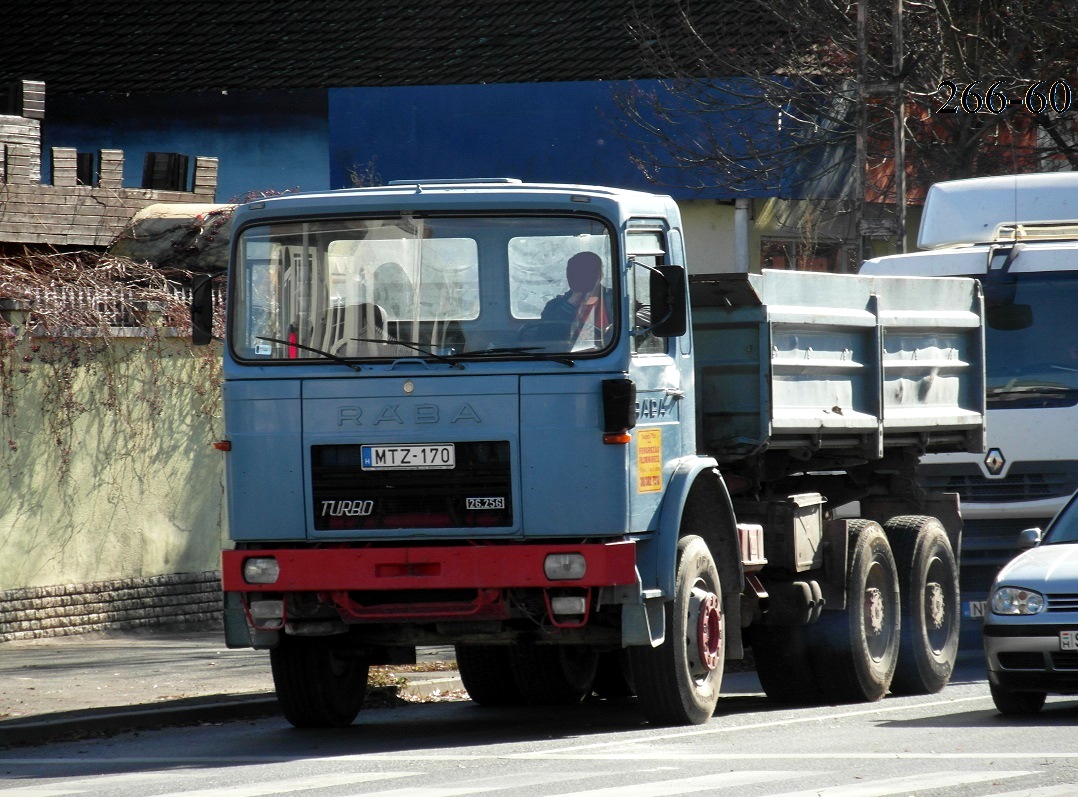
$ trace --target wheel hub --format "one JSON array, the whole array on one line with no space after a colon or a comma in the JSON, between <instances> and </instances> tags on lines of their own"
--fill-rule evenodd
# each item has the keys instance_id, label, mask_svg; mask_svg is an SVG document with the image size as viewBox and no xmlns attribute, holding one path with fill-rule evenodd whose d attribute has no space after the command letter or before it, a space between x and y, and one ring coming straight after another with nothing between
<instances>
[{"instance_id":1,"label":"wheel hub","mask_svg":"<svg viewBox=\"0 0 1078 797\"><path fill-rule=\"evenodd\" d=\"M696 660L706 671L716 670L720 662L720 653L722 646L722 621L720 600L716 594L697 588L692 591L691 610L691 618L696 620L689 627L695 626Z\"/></svg>"},{"instance_id":2,"label":"wheel hub","mask_svg":"<svg viewBox=\"0 0 1078 797\"><path fill-rule=\"evenodd\" d=\"M871 587L866 589L864 599L866 633L870 636L881 636L884 626L884 605L883 594L879 588Z\"/></svg>"},{"instance_id":3,"label":"wheel hub","mask_svg":"<svg viewBox=\"0 0 1078 797\"><path fill-rule=\"evenodd\" d=\"M925 609L929 627L935 630L942 629L946 621L946 608L944 591L940 583L931 582L926 584L925 597L926 604Z\"/></svg>"}]
</instances>

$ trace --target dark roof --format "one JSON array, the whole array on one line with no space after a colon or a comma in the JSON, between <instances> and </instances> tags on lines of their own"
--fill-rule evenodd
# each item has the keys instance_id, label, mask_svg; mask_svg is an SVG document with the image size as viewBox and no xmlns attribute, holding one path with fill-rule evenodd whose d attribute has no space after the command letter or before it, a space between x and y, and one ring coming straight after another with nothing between
<instances>
[{"instance_id":1,"label":"dark roof","mask_svg":"<svg viewBox=\"0 0 1078 797\"><path fill-rule=\"evenodd\" d=\"M552 0L261 0L242 2L96 0L93 4L50 0L6 0L4 44L0 49L0 84L23 79L45 81L49 94L194 92L199 91L309 89L340 87L638 79L661 77L633 32L641 15L671 30L660 46L683 57L685 68L693 68L692 47L678 48L678 8L691 8L695 27L714 45L736 46L775 26L775 21L743 0Z\"/></svg>"}]
</instances>

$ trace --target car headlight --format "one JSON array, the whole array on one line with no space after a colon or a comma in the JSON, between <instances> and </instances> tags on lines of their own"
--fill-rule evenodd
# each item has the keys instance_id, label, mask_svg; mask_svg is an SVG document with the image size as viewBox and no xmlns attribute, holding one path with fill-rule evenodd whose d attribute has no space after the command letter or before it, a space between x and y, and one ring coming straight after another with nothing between
<instances>
[{"instance_id":1,"label":"car headlight","mask_svg":"<svg viewBox=\"0 0 1078 797\"><path fill-rule=\"evenodd\" d=\"M1038 592L1024 588L1004 586L996 589L992 594L990 602L991 610L994 614L1005 615L1034 615L1043 611L1045 607L1045 600L1043 595Z\"/></svg>"}]
</instances>

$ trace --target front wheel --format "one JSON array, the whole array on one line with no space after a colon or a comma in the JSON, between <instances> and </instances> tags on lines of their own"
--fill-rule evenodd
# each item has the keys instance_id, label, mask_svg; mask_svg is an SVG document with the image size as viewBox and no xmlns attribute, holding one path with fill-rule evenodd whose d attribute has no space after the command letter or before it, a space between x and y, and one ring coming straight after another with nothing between
<instances>
[{"instance_id":1,"label":"front wheel","mask_svg":"<svg viewBox=\"0 0 1078 797\"><path fill-rule=\"evenodd\" d=\"M369 664L366 656L348 647L345 637L299 637L282 635L280 642L270 653L271 669L278 701L287 720L295 727L347 727L355 719L366 695Z\"/></svg>"},{"instance_id":2,"label":"front wheel","mask_svg":"<svg viewBox=\"0 0 1078 797\"><path fill-rule=\"evenodd\" d=\"M666 604L666 636L663 644L655 648L637 647L629 649L632 675L641 708L652 723L671 725L702 724L712 717L719 696L724 667L725 631L719 574L706 543L699 536L689 535L679 540L674 599Z\"/></svg>"},{"instance_id":3,"label":"front wheel","mask_svg":"<svg viewBox=\"0 0 1078 797\"><path fill-rule=\"evenodd\" d=\"M901 630L899 660L891 686L893 694L929 694L939 692L950 680L957 656L960 626L958 569L950 542L940 522L934 518L925 516L899 516L887 521L885 528L894 550L902 593Z\"/></svg>"}]
</instances>

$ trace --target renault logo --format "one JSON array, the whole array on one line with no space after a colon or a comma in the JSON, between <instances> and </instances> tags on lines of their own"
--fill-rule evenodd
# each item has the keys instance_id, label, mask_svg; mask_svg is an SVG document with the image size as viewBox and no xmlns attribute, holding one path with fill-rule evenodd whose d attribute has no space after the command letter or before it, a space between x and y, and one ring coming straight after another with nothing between
<instances>
[{"instance_id":1,"label":"renault logo","mask_svg":"<svg viewBox=\"0 0 1078 797\"><path fill-rule=\"evenodd\" d=\"M1006 462L1001 450L998 448L991 448L987 453L984 462L986 469L991 476L1000 476Z\"/></svg>"}]
</instances>

